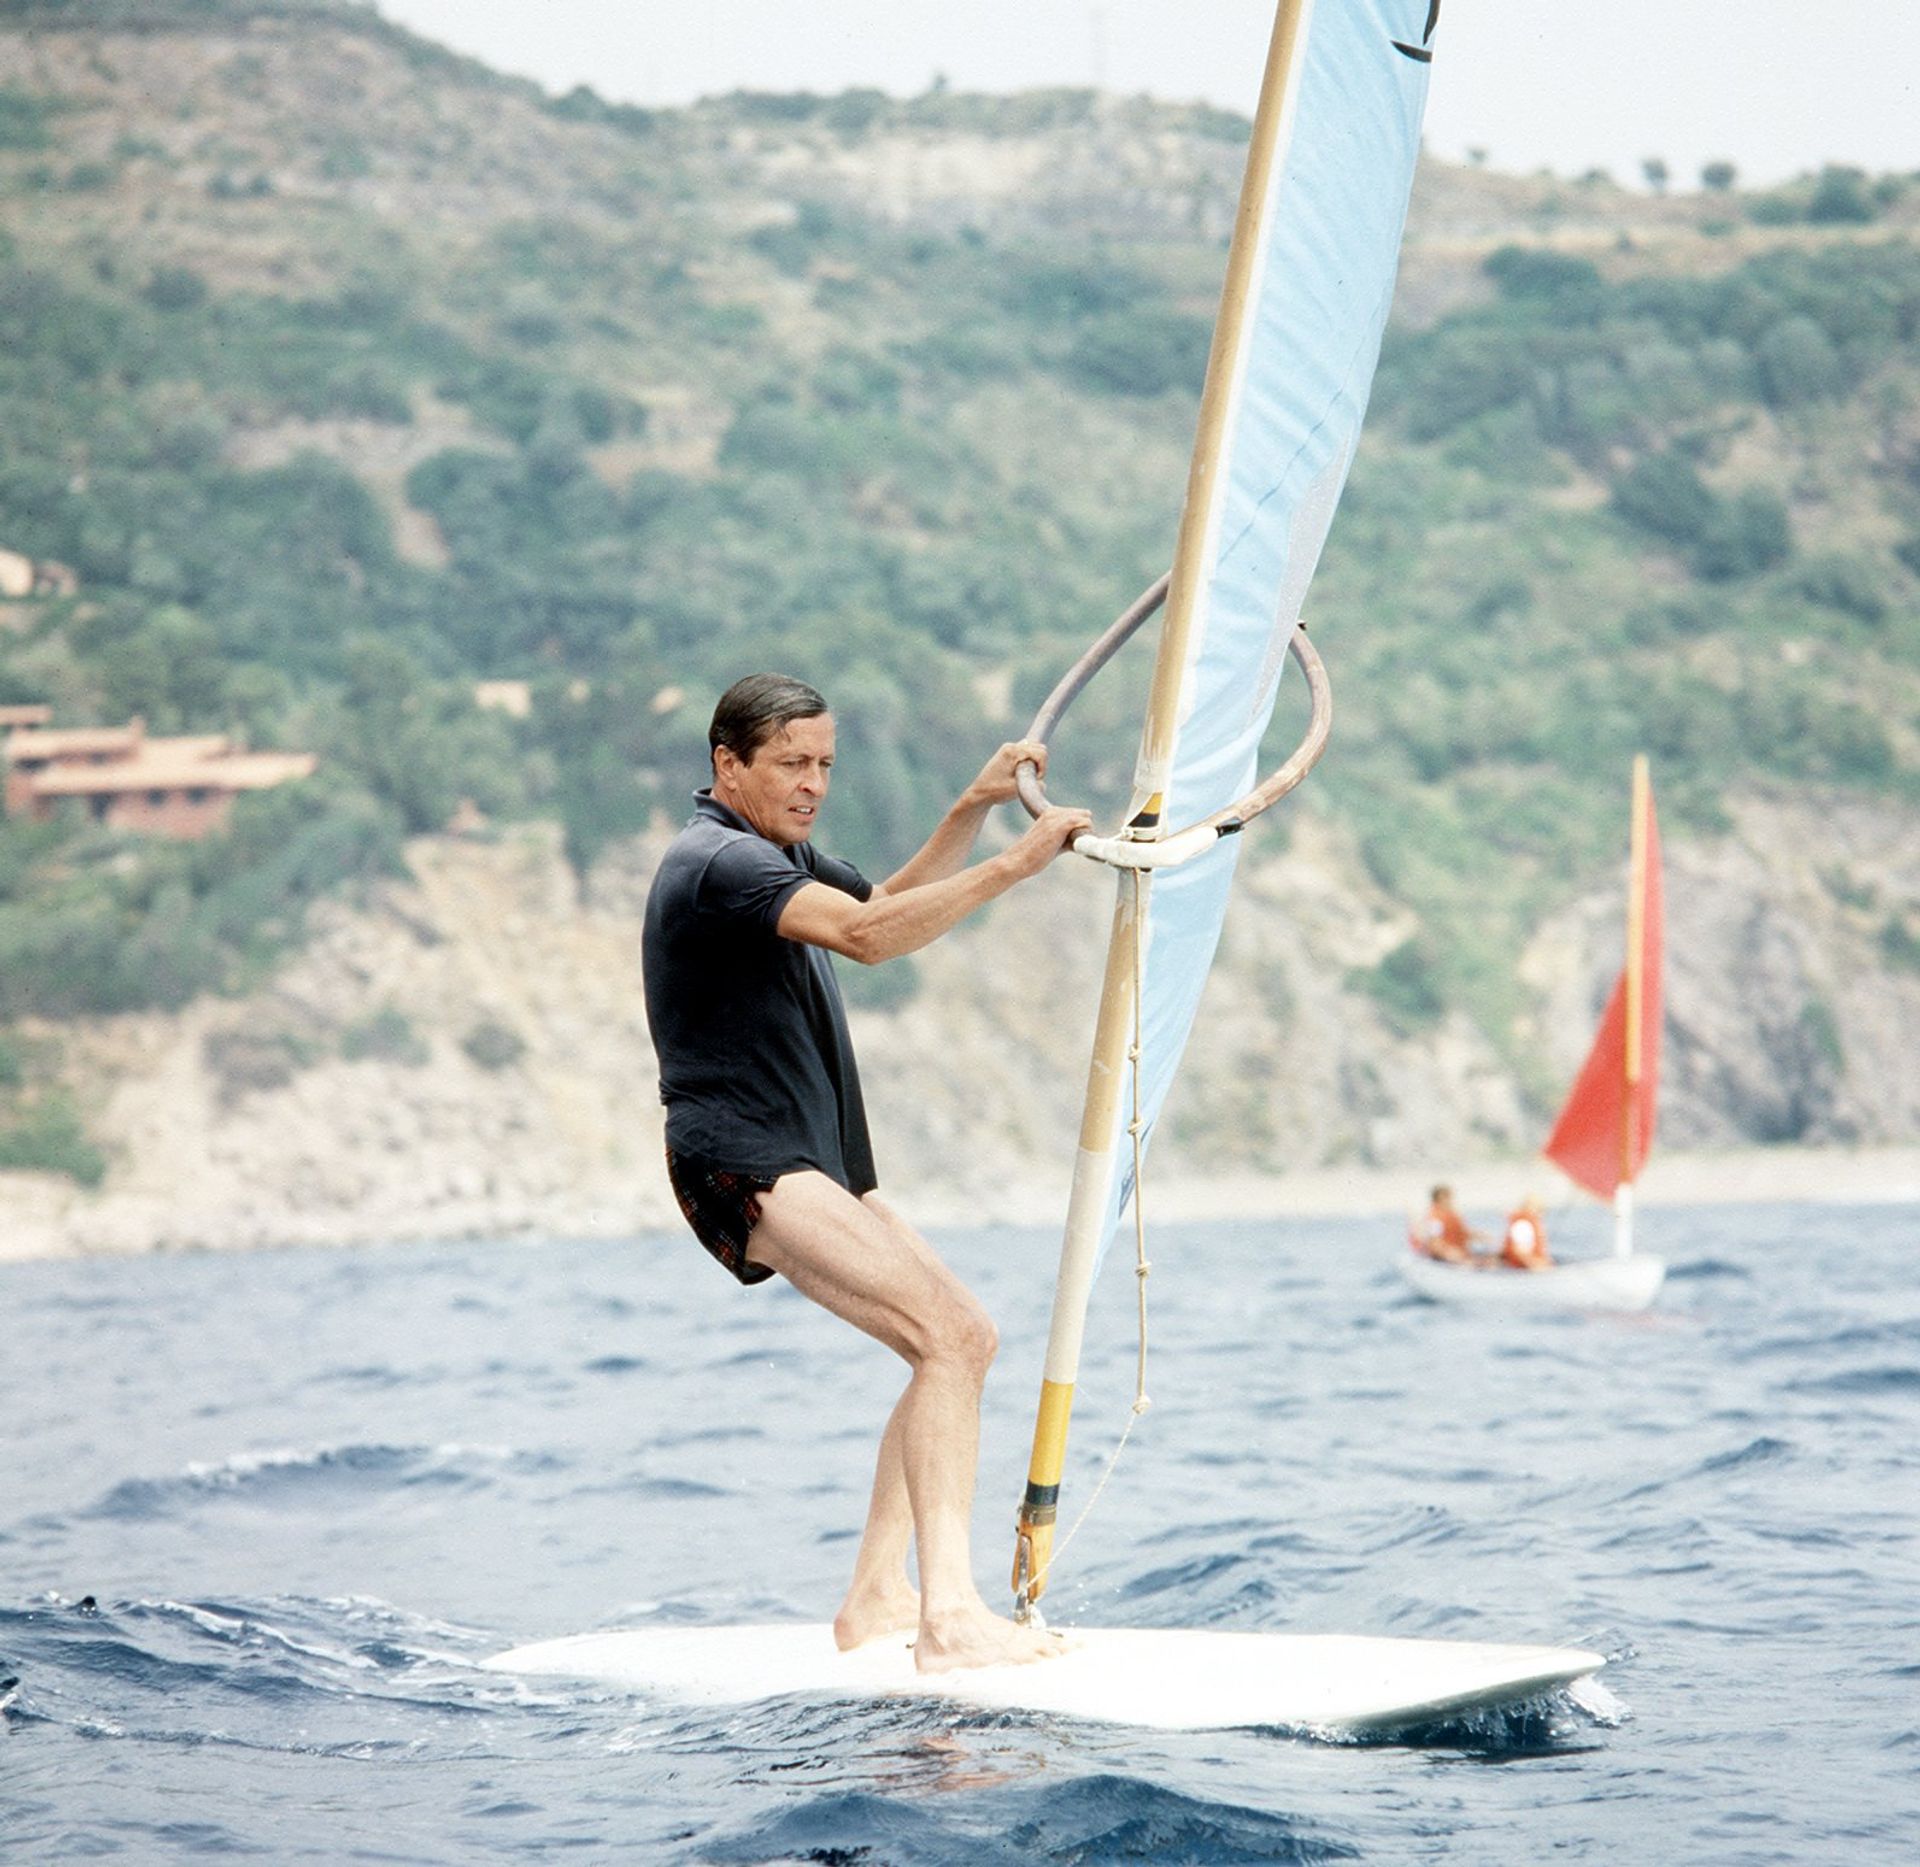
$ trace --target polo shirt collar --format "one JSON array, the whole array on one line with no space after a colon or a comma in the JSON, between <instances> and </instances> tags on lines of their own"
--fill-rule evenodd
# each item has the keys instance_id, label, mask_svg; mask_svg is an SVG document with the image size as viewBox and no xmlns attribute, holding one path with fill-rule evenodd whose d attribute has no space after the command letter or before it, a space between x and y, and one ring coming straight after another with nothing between
<instances>
[{"instance_id":1,"label":"polo shirt collar","mask_svg":"<svg viewBox=\"0 0 1920 1867\"><path fill-rule=\"evenodd\" d=\"M694 792L695 814L751 834L759 834L747 820L715 798L710 789L699 789Z\"/></svg>"}]
</instances>

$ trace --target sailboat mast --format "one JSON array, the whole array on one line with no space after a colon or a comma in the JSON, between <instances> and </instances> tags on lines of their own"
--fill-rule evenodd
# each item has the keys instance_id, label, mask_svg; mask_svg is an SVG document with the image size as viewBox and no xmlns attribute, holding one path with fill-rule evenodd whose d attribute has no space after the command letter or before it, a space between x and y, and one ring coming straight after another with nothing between
<instances>
[{"instance_id":1,"label":"sailboat mast","mask_svg":"<svg viewBox=\"0 0 1920 1867\"><path fill-rule=\"evenodd\" d=\"M1642 1074L1645 982L1644 966L1650 801L1650 776L1647 756L1637 755L1633 764L1625 985L1625 1040L1623 1045L1622 1148L1620 1182L1615 1195L1615 1256L1630 1257L1633 1247L1634 1181L1639 1151L1638 1115Z\"/></svg>"},{"instance_id":2,"label":"sailboat mast","mask_svg":"<svg viewBox=\"0 0 1920 1867\"><path fill-rule=\"evenodd\" d=\"M1315 0L1280 0L1270 43L1207 372L1165 617L1154 666L1126 834L1143 841L1165 832L1164 796L1187 683L1195 611L1219 521L1224 453L1253 329L1249 311L1264 254L1268 207L1295 85L1301 33ZM1012 1580L1018 1614L1026 1614L1045 1588L1052 1557L1060 1486L1089 1293L1108 1226L1123 1130L1117 1118L1128 1070L1152 882L1149 872L1120 875L1026 1486L1019 1512Z\"/></svg>"}]
</instances>

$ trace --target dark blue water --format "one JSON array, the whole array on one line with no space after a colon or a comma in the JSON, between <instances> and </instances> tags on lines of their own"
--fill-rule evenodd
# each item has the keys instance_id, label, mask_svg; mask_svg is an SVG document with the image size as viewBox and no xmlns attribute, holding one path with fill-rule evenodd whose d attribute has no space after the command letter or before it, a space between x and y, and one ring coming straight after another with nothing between
<instances>
[{"instance_id":1,"label":"dark blue water","mask_svg":"<svg viewBox=\"0 0 1920 1867\"><path fill-rule=\"evenodd\" d=\"M522 1639L616 1624L826 1617L851 1558L877 1427L900 1382L892 1359L775 1285L737 1290L684 1238L0 1266L0 1680L0 1855L13 1859L461 1862L513 1859L864 1863L1383 1861L1913 1862L1920 1838L1920 1210L1773 1207L1645 1214L1643 1238L1676 1268L1650 1317L1487 1317L1419 1306L1393 1276L1398 1224L1349 1221L1156 1229L1151 1410L1049 1600L1058 1621L1580 1642L1608 1652L1607 1696L1359 1748L1261 1732L1165 1735L942 1708L791 1703L693 1714L603 1688L522 1683L473 1670L474 1659ZM940 1241L1003 1323L1003 1354L988 1395L977 1565L998 1601L1051 1290L1052 1233L1000 1230ZM1097 1293L1066 1513L1089 1491L1132 1398L1131 1275L1117 1260Z\"/></svg>"}]
</instances>

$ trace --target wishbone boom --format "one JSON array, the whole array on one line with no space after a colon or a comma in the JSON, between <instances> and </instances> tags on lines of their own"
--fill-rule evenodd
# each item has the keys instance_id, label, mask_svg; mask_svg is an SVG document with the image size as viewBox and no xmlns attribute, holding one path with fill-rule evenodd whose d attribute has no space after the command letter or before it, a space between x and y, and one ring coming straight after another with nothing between
<instances>
[{"instance_id":1,"label":"wishbone boom","mask_svg":"<svg viewBox=\"0 0 1920 1867\"><path fill-rule=\"evenodd\" d=\"M1234 834L1297 786L1317 763L1329 739L1332 720L1331 688L1325 668L1302 623L1295 626L1288 647L1307 682L1311 703L1310 719L1300 745L1276 771L1240 799L1196 823L1149 840L1122 833L1106 837L1083 832L1071 841L1075 853L1124 869L1155 869L1180 865L1212 847L1222 837ZM1068 670L1036 714L1024 737L1046 744L1071 703L1165 600L1172 575L1168 572L1141 594ZM1050 805L1035 763L1024 760L1015 772L1019 800L1035 819Z\"/></svg>"}]
</instances>

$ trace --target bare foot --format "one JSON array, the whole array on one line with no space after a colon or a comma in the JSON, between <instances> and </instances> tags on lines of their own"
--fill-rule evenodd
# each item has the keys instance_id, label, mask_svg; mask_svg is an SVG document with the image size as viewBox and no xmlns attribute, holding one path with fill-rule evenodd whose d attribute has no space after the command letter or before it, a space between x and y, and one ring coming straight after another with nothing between
<instances>
[{"instance_id":1,"label":"bare foot","mask_svg":"<svg viewBox=\"0 0 1920 1867\"><path fill-rule=\"evenodd\" d=\"M916 1670L925 1673L986 1666L1029 1663L1051 1658L1066 1650L1064 1638L1042 1627L1023 1625L992 1613L982 1603L974 1609L935 1620L923 1620L914 1647Z\"/></svg>"},{"instance_id":2,"label":"bare foot","mask_svg":"<svg viewBox=\"0 0 1920 1867\"><path fill-rule=\"evenodd\" d=\"M914 1630L920 1622L920 1599L918 1593L903 1580L896 1589L850 1592L836 1616L833 1624L836 1646L843 1652L885 1636Z\"/></svg>"}]
</instances>

